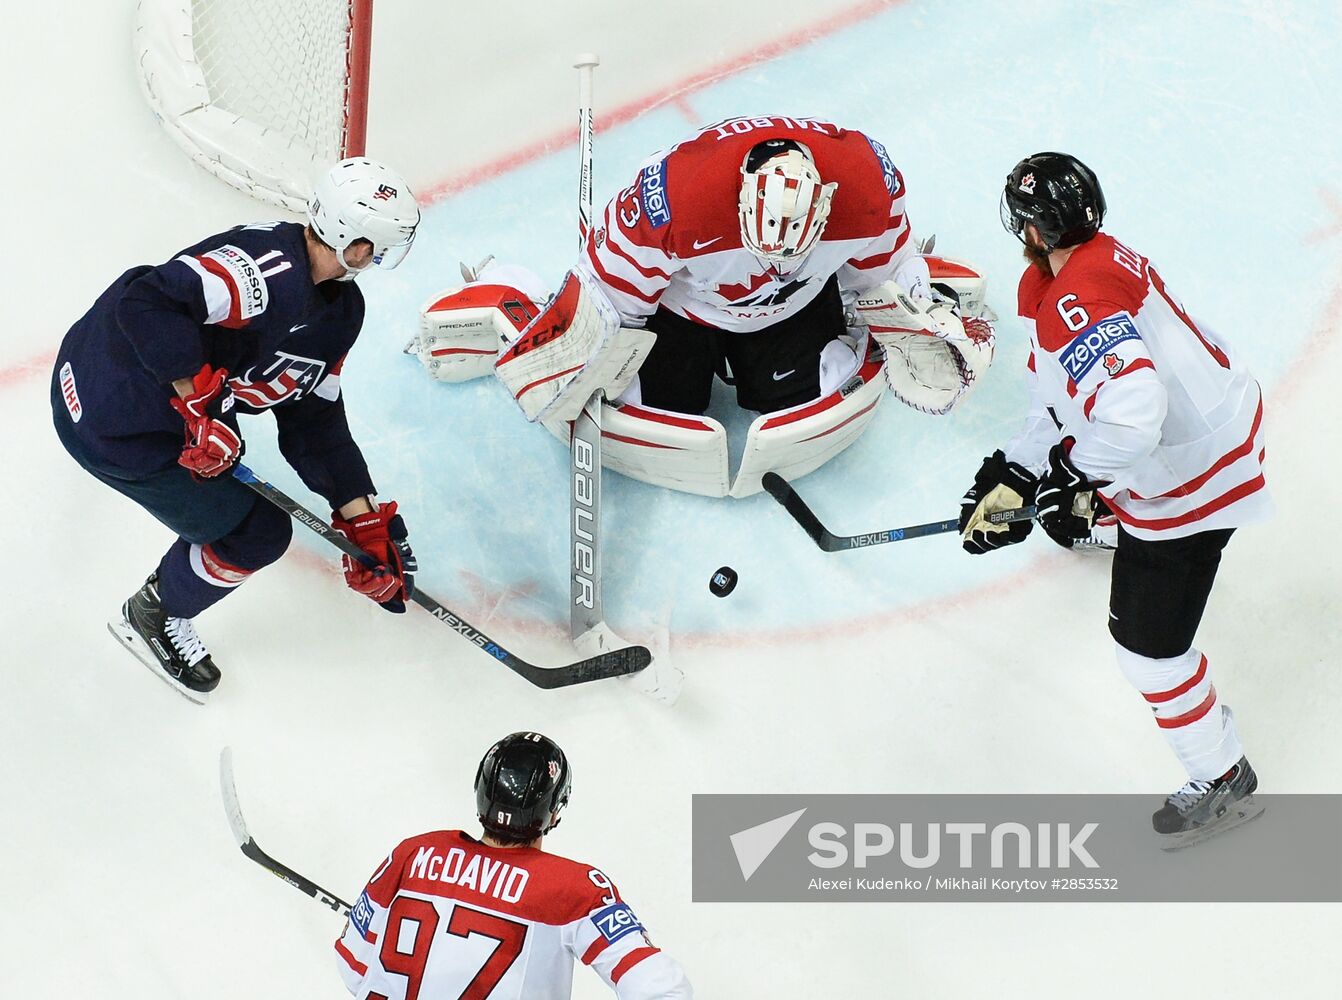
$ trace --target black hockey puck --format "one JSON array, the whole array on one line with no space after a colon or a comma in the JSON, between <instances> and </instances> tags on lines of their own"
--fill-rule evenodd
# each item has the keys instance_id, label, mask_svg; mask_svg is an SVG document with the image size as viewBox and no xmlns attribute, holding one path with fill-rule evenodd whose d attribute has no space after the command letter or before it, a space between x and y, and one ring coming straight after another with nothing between
<instances>
[{"instance_id":1,"label":"black hockey puck","mask_svg":"<svg viewBox=\"0 0 1342 1000\"><path fill-rule=\"evenodd\" d=\"M735 570L730 567L725 566L718 569L710 578L709 587L711 593L720 598L728 596L736 587L738 580L738 576Z\"/></svg>"}]
</instances>

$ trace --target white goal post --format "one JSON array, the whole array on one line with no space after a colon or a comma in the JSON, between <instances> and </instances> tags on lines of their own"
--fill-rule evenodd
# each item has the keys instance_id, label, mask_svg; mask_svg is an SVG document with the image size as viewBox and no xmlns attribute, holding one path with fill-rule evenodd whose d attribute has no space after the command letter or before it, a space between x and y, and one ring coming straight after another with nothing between
<instances>
[{"instance_id":1,"label":"white goal post","mask_svg":"<svg viewBox=\"0 0 1342 1000\"><path fill-rule=\"evenodd\" d=\"M194 160L229 183L257 197L296 212L304 211L314 178L340 158L364 154L371 36L372 0L139 0L134 45L142 88L156 116Z\"/></svg>"}]
</instances>

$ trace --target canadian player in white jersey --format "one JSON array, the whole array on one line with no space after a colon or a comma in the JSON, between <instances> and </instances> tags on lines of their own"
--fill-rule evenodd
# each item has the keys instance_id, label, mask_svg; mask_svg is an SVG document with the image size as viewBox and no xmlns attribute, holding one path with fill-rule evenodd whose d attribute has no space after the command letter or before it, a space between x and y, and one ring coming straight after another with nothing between
<instances>
[{"instance_id":1,"label":"canadian player in white jersey","mask_svg":"<svg viewBox=\"0 0 1342 1000\"><path fill-rule=\"evenodd\" d=\"M1107 207L1097 177L1083 163L1064 153L1040 153L1022 160L1008 176L1002 199L1002 223L1022 240L1029 264L1019 284L1019 315L1032 340L1027 372L1032 408L1021 433L984 462L963 502L960 521L966 551L980 554L1024 539L1032 524L993 525L987 515L1035 501L1043 530L1063 542L1090 534L1099 496L1119 521L1108 621L1122 672L1152 708L1156 723L1190 778L1153 816L1153 825L1171 847L1184 846L1254 817L1262 808L1251 799L1258 780L1244 753L1230 709L1219 701L1206 656L1192 644L1224 549L1234 529L1265 519L1271 508L1265 481L1261 389L1228 344L1188 314L1147 258L1099 230Z\"/></svg>"},{"instance_id":2,"label":"canadian player in white jersey","mask_svg":"<svg viewBox=\"0 0 1342 1000\"><path fill-rule=\"evenodd\" d=\"M526 282L495 274L480 274L483 284L443 295L426 306L423 321L434 343L421 343L421 357L439 379L470 378L499 344L467 342L473 330L457 319L492 302L504 343L493 368L530 420L563 427L598 389L618 403L615 422L605 430L615 467L641 479L719 496L728 460L722 426L705 415L716 375L734 384L738 405L759 414L738 481L752 465L743 496L771 466L803 475L853 441L873 416L884 383L905 403L929 413L948 413L992 362L993 329L978 313L983 293L981 274L964 264L919 254L907 215L905 182L884 145L863 133L813 118L764 116L724 120L651 157L595 219L577 263L548 304Z\"/></svg>"},{"instance_id":3,"label":"canadian player in white jersey","mask_svg":"<svg viewBox=\"0 0 1342 1000\"><path fill-rule=\"evenodd\" d=\"M568 1000L575 961L591 967L621 1000L689 1000L694 993L679 964L654 946L642 924L603 871L541 850L542 837L557 825L570 796L571 776L566 756L554 742L538 733L518 732L499 741L484 755L475 779L477 810L484 833L479 839L457 829L427 833L403 841L377 869L350 914L345 930L335 945L341 974L350 992L360 1000Z\"/></svg>"}]
</instances>

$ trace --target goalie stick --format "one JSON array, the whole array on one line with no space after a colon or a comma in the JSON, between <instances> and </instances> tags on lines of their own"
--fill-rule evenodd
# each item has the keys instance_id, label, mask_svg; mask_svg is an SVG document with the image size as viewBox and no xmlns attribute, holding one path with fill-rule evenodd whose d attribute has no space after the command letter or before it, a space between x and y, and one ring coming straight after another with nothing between
<instances>
[{"instance_id":1,"label":"goalie stick","mask_svg":"<svg viewBox=\"0 0 1342 1000\"><path fill-rule=\"evenodd\" d=\"M576 642L604 626L601 559L602 434L601 422L604 394L598 390L588 400L570 428L570 638ZM593 157L593 76L600 59L594 54L586 53L576 56L574 66L579 72L579 143L580 165L578 207L579 252L584 251L591 224Z\"/></svg>"},{"instance_id":2,"label":"goalie stick","mask_svg":"<svg viewBox=\"0 0 1342 1000\"><path fill-rule=\"evenodd\" d=\"M835 535L826 528L788 482L774 472L768 472L762 478L763 487L793 518L822 550L830 552L861 548L931 535L958 531L958 518L855 535ZM1034 505L989 514L988 520L995 524L1009 523L1034 518L1036 511Z\"/></svg>"},{"instance_id":3,"label":"goalie stick","mask_svg":"<svg viewBox=\"0 0 1342 1000\"><path fill-rule=\"evenodd\" d=\"M415 586L409 598L482 650L535 686L545 689L552 689L634 673L647 667L652 658L647 647L631 645L607 651L563 666L544 667L531 664L508 650ZM240 463L233 468L234 477L350 557L371 568L369 556L318 516Z\"/></svg>"},{"instance_id":4,"label":"goalie stick","mask_svg":"<svg viewBox=\"0 0 1342 1000\"><path fill-rule=\"evenodd\" d=\"M232 766L231 748L225 746L220 755L220 783L225 813L235 839L244 855L282 880L338 913L348 917L351 906L339 897L285 865L275 860L262 850L248 831L237 797Z\"/></svg>"}]
</instances>

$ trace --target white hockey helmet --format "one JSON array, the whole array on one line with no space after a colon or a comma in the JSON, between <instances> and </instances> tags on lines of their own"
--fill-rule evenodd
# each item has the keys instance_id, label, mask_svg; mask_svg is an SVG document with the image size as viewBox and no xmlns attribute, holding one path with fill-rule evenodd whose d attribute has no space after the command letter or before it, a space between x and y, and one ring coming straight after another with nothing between
<instances>
[{"instance_id":1,"label":"white hockey helmet","mask_svg":"<svg viewBox=\"0 0 1342 1000\"><path fill-rule=\"evenodd\" d=\"M337 162L316 184L308 208L309 224L316 235L336 252L347 272L342 280L348 280L358 273L345 259L345 251L356 240L367 239L373 247L373 265L389 269L394 268L408 255L421 217L417 201L402 177L382 163L363 157L354 157Z\"/></svg>"},{"instance_id":2,"label":"white hockey helmet","mask_svg":"<svg viewBox=\"0 0 1342 1000\"><path fill-rule=\"evenodd\" d=\"M759 257L776 264L795 264L810 251L819 240L826 224L837 182L823 184L808 147L791 139L772 139L756 145L747 155L741 167L742 179L739 202L739 215L744 245Z\"/></svg>"}]
</instances>

